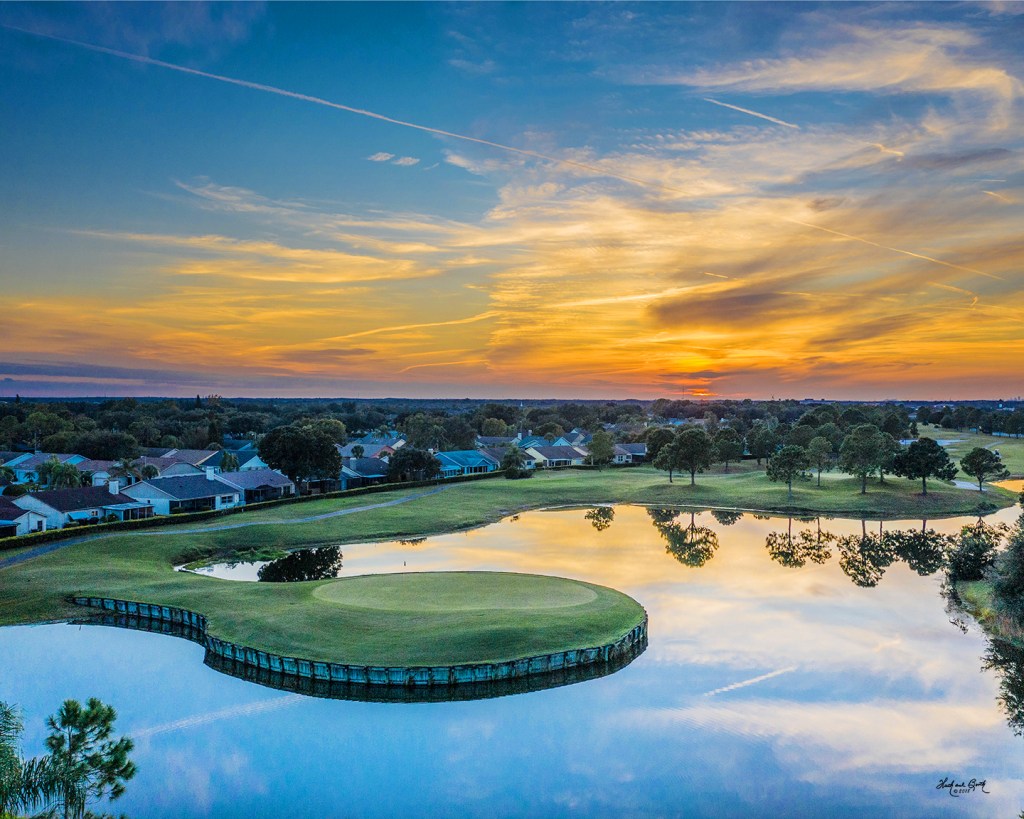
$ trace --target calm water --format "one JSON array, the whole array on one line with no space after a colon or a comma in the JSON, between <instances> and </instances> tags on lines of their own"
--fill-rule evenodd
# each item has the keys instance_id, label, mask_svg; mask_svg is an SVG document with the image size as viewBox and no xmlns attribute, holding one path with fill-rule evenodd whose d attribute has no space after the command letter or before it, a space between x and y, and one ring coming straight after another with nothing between
<instances>
[{"instance_id":1,"label":"calm water","mask_svg":"<svg viewBox=\"0 0 1024 819\"><path fill-rule=\"evenodd\" d=\"M28 753L41 752L42 721L64 698L97 696L119 709L119 728L135 737L139 773L115 808L134 817L391 816L542 816L776 815L1013 816L1024 806L1024 739L1014 736L999 700L1001 673L981 668L990 645L973 624L965 633L949 620L937 575L921 576L903 560L873 559L866 568L848 555L851 542L826 541L823 553L816 522L791 521L745 517L729 525L707 513L654 520L644 508L616 507L613 513L576 510L529 513L474 532L430 538L420 542L345 545L339 574L448 569L495 569L556 574L611 585L637 598L650 613L650 646L642 656L616 674L575 685L497 699L431 704L387 704L314 699L260 687L208 669L200 646L170 637L110 628L54 625L0 629L0 697L24 707ZM986 779L989 792L954 798L936 787L941 777ZM879 523L822 520L822 531L840 536L878 533ZM258 565L214 569L215 574L255 580ZM974 519L928 522L938 531L952 532ZM922 521L884 523L883 531L922 527ZM1019 507L988 519L1013 522ZM926 561L917 553L911 561L924 571Z\"/></svg>"}]
</instances>

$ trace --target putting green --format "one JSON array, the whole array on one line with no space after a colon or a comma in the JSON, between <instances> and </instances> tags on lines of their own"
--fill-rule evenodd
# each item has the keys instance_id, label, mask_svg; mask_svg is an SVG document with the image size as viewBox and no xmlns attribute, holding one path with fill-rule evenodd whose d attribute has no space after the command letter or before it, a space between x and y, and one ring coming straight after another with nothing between
<instances>
[{"instance_id":1,"label":"putting green","mask_svg":"<svg viewBox=\"0 0 1024 819\"><path fill-rule=\"evenodd\" d=\"M458 573L437 572L363 576L331 582L316 589L313 593L316 598L342 605L394 612L492 612L499 616L502 611L519 613L531 609L538 618L542 618L544 610L580 606L597 600L597 592L587 585L558 577L503 573L466 572Z\"/></svg>"}]
</instances>

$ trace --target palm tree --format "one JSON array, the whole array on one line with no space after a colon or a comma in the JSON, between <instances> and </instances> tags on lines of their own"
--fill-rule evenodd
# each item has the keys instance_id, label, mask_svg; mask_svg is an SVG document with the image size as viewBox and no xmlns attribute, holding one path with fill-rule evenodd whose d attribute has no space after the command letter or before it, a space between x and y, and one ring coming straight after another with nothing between
<instances>
[{"instance_id":1,"label":"palm tree","mask_svg":"<svg viewBox=\"0 0 1024 819\"><path fill-rule=\"evenodd\" d=\"M222 472L232 472L238 470L240 464L237 457L233 452L225 451L222 457L220 468Z\"/></svg>"},{"instance_id":2,"label":"palm tree","mask_svg":"<svg viewBox=\"0 0 1024 819\"><path fill-rule=\"evenodd\" d=\"M82 485L82 473L74 464L60 462L56 457L51 457L38 467L37 474L40 484L46 485L51 489L78 487Z\"/></svg>"},{"instance_id":3,"label":"palm tree","mask_svg":"<svg viewBox=\"0 0 1024 819\"><path fill-rule=\"evenodd\" d=\"M142 473L138 462L132 458L120 458L111 470L111 475L121 478L128 479L128 483L132 483L142 478Z\"/></svg>"},{"instance_id":4,"label":"palm tree","mask_svg":"<svg viewBox=\"0 0 1024 819\"><path fill-rule=\"evenodd\" d=\"M60 777L48 758L23 760L19 747L24 725L16 708L0 700L0 816L14 815L15 811L28 811L40 806L49 805L57 798Z\"/></svg>"}]
</instances>

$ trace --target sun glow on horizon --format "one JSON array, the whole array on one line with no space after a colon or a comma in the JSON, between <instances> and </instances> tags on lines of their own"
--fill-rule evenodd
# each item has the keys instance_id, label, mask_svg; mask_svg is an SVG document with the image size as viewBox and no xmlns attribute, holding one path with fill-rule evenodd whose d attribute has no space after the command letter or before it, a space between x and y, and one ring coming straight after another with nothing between
<instances>
[{"instance_id":1,"label":"sun glow on horizon","mask_svg":"<svg viewBox=\"0 0 1024 819\"><path fill-rule=\"evenodd\" d=\"M550 14L551 40L539 38L540 68L497 57L534 46L482 24L503 10L463 5L460 20L428 3L416 34L438 53L405 58L377 108L411 113L390 118L326 100L357 98L300 74L286 55L309 40L313 65L331 66L338 41L369 36L336 28L323 42L314 36L316 11L284 11L293 28L271 35L274 20L249 19L225 54L169 38L167 21L124 24L160 58L144 56L127 35L82 22L0 7L0 39L13 48L5 86L24 112L9 145L23 197L4 200L16 223L0 232L7 311L0 374L2 394L191 394L206 389L236 395L409 395L636 397L969 397L1020 393L1018 360L1024 349L1024 174L1019 170L1022 58L1005 40L996 7L974 16L951 9L861 9L810 6L786 21L787 58L768 35L738 51L709 45L695 58L683 57L665 32L697 42L731 18L731 7L703 10L694 31L672 30L669 7L639 7L628 21L615 8L536 6L527 14ZM125 145L150 135L167 153L149 164L141 144L106 166L126 173L93 175L82 159L102 155L101 128L66 137L77 152L65 182L53 181L61 157L32 150L25 136L49 131L52 115L34 101L66 79L70 66L113 110L122 94L138 94L149 109L116 121ZM415 75L433 65L462 96L434 100L416 117ZM166 125L169 108L201 117L234 143L232 151ZM555 90L529 84L534 71L572 87L579 101L567 111ZM253 59L264 37L275 39L282 58L267 68ZM108 206L58 207L55 203L87 188ZM559 34L576 27L578 54L549 51ZM72 87L57 97L56 114L82 113ZM494 53L488 71L468 69L470 54ZM299 125L310 145L295 151ZM185 67L174 48L193 49Z\"/></svg>"}]
</instances>

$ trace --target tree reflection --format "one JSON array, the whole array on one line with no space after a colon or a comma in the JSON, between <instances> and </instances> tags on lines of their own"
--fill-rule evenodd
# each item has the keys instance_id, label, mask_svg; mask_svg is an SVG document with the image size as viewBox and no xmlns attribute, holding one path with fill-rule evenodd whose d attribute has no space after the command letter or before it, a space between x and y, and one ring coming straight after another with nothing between
<instances>
[{"instance_id":1,"label":"tree reflection","mask_svg":"<svg viewBox=\"0 0 1024 819\"><path fill-rule=\"evenodd\" d=\"M690 525L680 525L676 520L679 511L667 509L647 509L648 513L659 533L666 541L666 551L684 565L694 568L698 568L706 564L714 555L719 545L718 536L711 528L696 525L695 512L691 512Z\"/></svg>"},{"instance_id":2,"label":"tree reflection","mask_svg":"<svg viewBox=\"0 0 1024 819\"><path fill-rule=\"evenodd\" d=\"M989 642L989 650L983 659L983 669L996 671L1000 678L1000 692L997 698L1004 710L1009 726L1016 736L1024 736L1024 649L1011 643L992 638Z\"/></svg>"},{"instance_id":3,"label":"tree reflection","mask_svg":"<svg viewBox=\"0 0 1024 819\"><path fill-rule=\"evenodd\" d=\"M841 568L854 584L863 587L875 587L887 569L896 559L896 554L890 540L881 531L881 521L879 535L867 532L866 521L862 521L862 534L837 538L837 545L840 553L839 562Z\"/></svg>"},{"instance_id":4,"label":"tree reflection","mask_svg":"<svg viewBox=\"0 0 1024 819\"><path fill-rule=\"evenodd\" d=\"M742 512L723 510L712 510L711 514L717 522L724 526L730 526L738 522L743 516Z\"/></svg>"},{"instance_id":5,"label":"tree reflection","mask_svg":"<svg viewBox=\"0 0 1024 819\"><path fill-rule=\"evenodd\" d=\"M922 530L898 530L886 534L897 556L920 576L928 576L942 568L945 562L947 550L953 547L955 539L926 528L928 522L922 521Z\"/></svg>"},{"instance_id":6,"label":"tree reflection","mask_svg":"<svg viewBox=\"0 0 1024 819\"><path fill-rule=\"evenodd\" d=\"M590 510L585 514L585 518L589 521L597 531L603 531L609 528L614 519L614 509L611 507L597 507Z\"/></svg>"},{"instance_id":7,"label":"tree reflection","mask_svg":"<svg viewBox=\"0 0 1024 819\"><path fill-rule=\"evenodd\" d=\"M786 532L771 532L767 535L765 544L771 558L781 565L790 568L801 568L809 560L817 564L823 564L831 558L830 543L836 540L836 535L821 529L820 519L816 519L817 525L815 530L802 530L793 535L793 518L789 518Z\"/></svg>"},{"instance_id":8,"label":"tree reflection","mask_svg":"<svg viewBox=\"0 0 1024 819\"><path fill-rule=\"evenodd\" d=\"M270 562L259 569L257 575L259 582L289 582L315 580L336 577L342 566L342 554L340 548L336 546L298 550L283 558Z\"/></svg>"}]
</instances>

